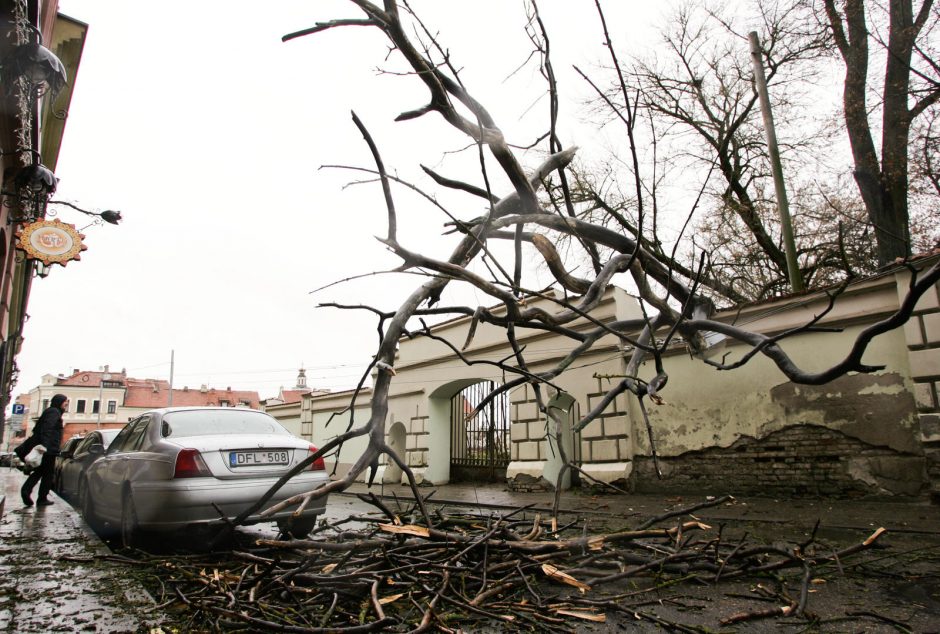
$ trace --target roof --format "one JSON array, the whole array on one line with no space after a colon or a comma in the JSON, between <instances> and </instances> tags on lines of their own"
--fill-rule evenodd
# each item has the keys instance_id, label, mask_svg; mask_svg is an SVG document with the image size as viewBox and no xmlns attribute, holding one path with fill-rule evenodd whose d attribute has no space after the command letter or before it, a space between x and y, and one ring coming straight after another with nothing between
<instances>
[{"instance_id":1,"label":"roof","mask_svg":"<svg viewBox=\"0 0 940 634\"><path fill-rule=\"evenodd\" d=\"M184 411L196 411L208 409L215 409L227 411L238 411L245 408L222 407L216 406L207 406L203 405L199 406L177 406L175 405L171 407L163 407L153 408L152 411L156 413L161 414Z\"/></svg>"},{"instance_id":2,"label":"roof","mask_svg":"<svg viewBox=\"0 0 940 634\"><path fill-rule=\"evenodd\" d=\"M277 400L281 400L285 404L292 404L301 402L303 395L313 392L310 388L303 388L305 389L286 390L282 390Z\"/></svg>"},{"instance_id":3,"label":"roof","mask_svg":"<svg viewBox=\"0 0 940 634\"><path fill-rule=\"evenodd\" d=\"M218 406L224 404L233 406L243 404L254 409L260 409L259 394L255 391L207 388L195 389L183 388L185 389L173 389L172 402L174 406ZM166 407L169 402L169 384L166 380L152 379L132 379L127 379L127 388L125 396L124 406L138 408L155 408Z\"/></svg>"},{"instance_id":4,"label":"roof","mask_svg":"<svg viewBox=\"0 0 940 634\"><path fill-rule=\"evenodd\" d=\"M105 372L97 371L84 371L76 370L68 377L61 377L56 381L56 385L78 387L99 387ZM128 379L124 371L119 372L108 372L110 378L104 380L115 382L124 385Z\"/></svg>"},{"instance_id":5,"label":"roof","mask_svg":"<svg viewBox=\"0 0 940 634\"><path fill-rule=\"evenodd\" d=\"M125 388L124 407L149 409L168 406L170 385L168 381L161 379L139 379L127 376L124 370L117 372L108 372L110 378L104 379ZM246 405L254 409L260 409L260 399L257 391L208 388L204 386L198 389L178 388L172 390L172 405L187 406L197 406ZM105 372L74 370L70 376L57 378L56 386L71 387L100 388ZM301 402L299 394L294 402Z\"/></svg>"}]
</instances>

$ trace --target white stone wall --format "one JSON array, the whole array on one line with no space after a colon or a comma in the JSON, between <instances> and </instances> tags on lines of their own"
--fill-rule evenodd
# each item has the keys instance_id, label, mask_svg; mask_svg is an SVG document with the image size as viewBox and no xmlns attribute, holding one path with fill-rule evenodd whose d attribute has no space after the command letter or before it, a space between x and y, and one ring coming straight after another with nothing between
<instances>
[{"instance_id":1,"label":"white stone wall","mask_svg":"<svg viewBox=\"0 0 940 634\"><path fill-rule=\"evenodd\" d=\"M905 490L912 490L912 470L923 458L925 443L936 443L935 470L940 481L940 294L935 290L918 305L914 320L907 326L874 339L863 361L886 366L876 375L850 375L826 387L794 386L770 361L760 354L737 371L719 371L690 356L680 341L663 358L670 382L662 392L663 404L647 403L658 455L671 460L702 450L727 449L742 438L760 439L797 425L815 425L832 430L863 447L880 447L898 458L879 456L881 463L904 463ZM405 429L405 457L420 481L444 484L449 476L450 398L464 387L482 380L510 381L490 364L465 365L440 343L421 337L401 341L389 402L387 429L399 422ZM648 459L652 450L636 397L621 394L576 436L568 430L575 455L588 477L608 482L633 483L642 476L636 466ZM801 333L780 344L804 369L821 371L846 355L859 332L896 310L905 288L904 276L887 276L850 287L820 325L845 329L843 333ZM547 424L531 385L523 383L510 391L510 480L537 486L553 486L558 472L557 456L546 436ZM542 391L544 404L561 395L574 401L571 410L582 416L591 411L623 374L629 353L615 337L607 337ZM772 335L804 324L826 309L827 297L816 293L785 302L759 304L715 317ZM517 335L534 372L553 367L573 347L572 341L542 331L518 329ZM475 361L503 359L509 351L499 328L483 325L463 354ZM348 395L305 398L302 419L312 426L315 442L328 437L317 422L348 404ZM620 289L612 289L591 316L601 321L634 318L640 314L637 302ZM460 318L435 327L435 333L462 349L471 320ZM709 351L713 359L734 359L747 349L725 343ZM345 448L340 463L349 466L366 446L363 438ZM890 476L853 466L860 479L877 483ZM368 395L359 396L357 424L367 420ZM650 379L655 373L651 360L641 368L640 377Z\"/></svg>"}]
</instances>

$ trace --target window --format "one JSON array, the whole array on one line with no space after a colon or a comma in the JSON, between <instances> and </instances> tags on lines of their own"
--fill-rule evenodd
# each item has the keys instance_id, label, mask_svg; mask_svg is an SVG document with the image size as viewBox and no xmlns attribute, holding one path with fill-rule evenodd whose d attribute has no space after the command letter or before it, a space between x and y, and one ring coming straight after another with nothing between
<instances>
[{"instance_id":1,"label":"window","mask_svg":"<svg viewBox=\"0 0 940 634\"><path fill-rule=\"evenodd\" d=\"M125 451L138 451L143 446L150 420L150 416L144 416L136 423L123 449Z\"/></svg>"},{"instance_id":2,"label":"window","mask_svg":"<svg viewBox=\"0 0 940 634\"><path fill-rule=\"evenodd\" d=\"M136 421L131 421L123 428L121 430L112 442L108 448L108 453L113 453L121 450L130 432L133 425Z\"/></svg>"},{"instance_id":3,"label":"window","mask_svg":"<svg viewBox=\"0 0 940 634\"><path fill-rule=\"evenodd\" d=\"M76 413L81 413L79 414L85 413L86 407L86 400L84 399L78 399L76 405Z\"/></svg>"},{"instance_id":4,"label":"window","mask_svg":"<svg viewBox=\"0 0 940 634\"><path fill-rule=\"evenodd\" d=\"M73 456L79 457L87 453L90 445L96 442L101 443L101 436L94 431L86 436L82 440L74 449Z\"/></svg>"},{"instance_id":5,"label":"window","mask_svg":"<svg viewBox=\"0 0 940 634\"><path fill-rule=\"evenodd\" d=\"M98 400L94 400L92 404L92 413L95 414L99 413L100 409L100 404Z\"/></svg>"},{"instance_id":6,"label":"window","mask_svg":"<svg viewBox=\"0 0 940 634\"><path fill-rule=\"evenodd\" d=\"M196 436L252 434L263 435L289 435L291 434L269 415L259 411L234 409L224 411L216 410L190 410L170 412L163 416L163 437L179 438Z\"/></svg>"},{"instance_id":7,"label":"window","mask_svg":"<svg viewBox=\"0 0 940 634\"><path fill-rule=\"evenodd\" d=\"M109 400L108 403L107 413L110 414L115 414L116 412L116 401L114 400Z\"/></svg>"},{"instance_id":8,"label":"window","mask_svg":"<svg viewBox=\"0 0 940 634\"><path fill-rule=\"evenodd\" d=\"M220 400L219 402L219 406L223 407L227 407L231 406L230 402L227 400Z\"/></svg>"},{"instance_id":9,"label":"window","mask_svg":"<svg viewBox=\"0 0 940 634\"><path fill-rule=\"evenodd\" d=\"M150 416L145 416L129 423L120 432L108 448L108 453L136 451L142 445L147 427L150 420Z\"/></svg>"}]
</instances>

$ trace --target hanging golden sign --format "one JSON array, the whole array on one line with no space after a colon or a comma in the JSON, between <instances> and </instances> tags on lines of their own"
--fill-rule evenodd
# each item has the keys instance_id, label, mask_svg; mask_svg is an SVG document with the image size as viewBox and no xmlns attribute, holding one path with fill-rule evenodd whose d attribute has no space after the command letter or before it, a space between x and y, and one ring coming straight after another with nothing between
<instances>
[{"instance_id":1,"label":"hanging golden sign","mask_svg":"<svg viewBox=\"0 0 940 634\"><path fill-rule=\"evenodd\" d=\"M19 248L23 249L26 253L27 258L39 260L48 265L57 263L63 265L72 260L80 260L80 252L88 248L81 242L85 236L77 231L74 225L62 222L58 219L36 221L21 228L17 234Z\"/></svg>"}]
</instances>

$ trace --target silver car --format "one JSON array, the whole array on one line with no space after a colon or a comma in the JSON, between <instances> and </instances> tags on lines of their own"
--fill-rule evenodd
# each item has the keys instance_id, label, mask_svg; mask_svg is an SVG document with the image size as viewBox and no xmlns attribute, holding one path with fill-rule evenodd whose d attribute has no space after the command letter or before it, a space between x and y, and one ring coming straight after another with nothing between
<instances>
[{"instance_id":1,"label":"silver car","mask_svg":"<svg viewBox=\"0 0 940 634\"><path fill-rule=\"evenodd\" d=\"M166 531L200 527L209 528L220 527L237 516L263 496L283 475L317 450L308 442L294 436L267 413L242 408L205 407L201 408L170 408L151 411L128 423L100 458L87 466L80 488L79 497L83 515L90 525L105 531L118 527L125 546L132 546L140 531ZM243 523L276 522L282 531L300 537L306 536L315 525L317 515L325 511L326 498L313 501L298 517L293 517L293 508L262 519L256 511ZM318 459L283 485L262 509L300 493L316 489L329 481L322 461Z\"/></svg>"},{"instance_id":2,"label":"silver car","mask_svg":"<svg viewBox=\"0 0 940 634\"><path fill-rule=\"evenodd\" d=\"M103 450L108 448L110 444L119 433L121 429L103 429L91 431L69 450L67 445L57 459L56 471L54 481L54 489L62 498L73 501L78 499L79 487L85 468L100 456ZM91 445L101 445L101 450L91 451ZM57 462L61 459L61 465Z\"/></svg>"}]
</instances>

